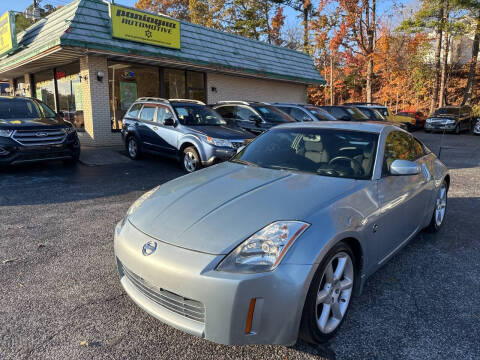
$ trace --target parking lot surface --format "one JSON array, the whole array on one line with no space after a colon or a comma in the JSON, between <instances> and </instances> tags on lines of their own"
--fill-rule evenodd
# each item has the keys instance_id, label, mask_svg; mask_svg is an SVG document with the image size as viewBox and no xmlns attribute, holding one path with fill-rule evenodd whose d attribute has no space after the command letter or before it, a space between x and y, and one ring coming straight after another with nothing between
<instances>
[{"instance_id":1,"label":"parking lot surface","mask_svg":"<svg viewBox=\"0 0 480 360\"><path fill-rule=\"evenodd\" d=\"M158 185L183 174L177 164L171 161L152 157L138 161L111 165L66 167L60 163L40 164L0 170L0 359L274 359L480 359L480 236L478 230L480 207L480 138L469 135L446 135L417 132L418 136L437 154L442 143L441 158L451 169L452 178L445 226L437 235L420 233L397 255L367 281L363 294L354 299L346 321L333 341L323 346L313 346L300 342L293 347L275 346L221 346L186 334L161 323L138 308L124 293L118 280L113 253L113 232L115 224L123 217L130 204L144 192Z\"/></svg>"}]
</instances>

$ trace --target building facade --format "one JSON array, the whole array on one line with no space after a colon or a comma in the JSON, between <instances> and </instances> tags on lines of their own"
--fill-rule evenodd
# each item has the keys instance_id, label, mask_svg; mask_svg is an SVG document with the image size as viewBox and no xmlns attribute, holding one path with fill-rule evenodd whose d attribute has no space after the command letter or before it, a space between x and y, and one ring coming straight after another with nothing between
<instances>
[{"instance_id":1,"label":"building facade","mask_svg":"<svg viewBox=\"0 0 480 360\"><path fill-rule=\"evenodd\" d=\"M17 47L0 59L0 80L9 81L11 95L37 97L72 122L78 130L82 144L103 146L119 144L120 138L121 120L131 103L139 97L186 98L200 100L210 104L225 100L250 100L272 102L306 102L306 86L313 84L323 84L324 80L315 68L312 59L306 54L293 50L275 46L181 21L124 7L112 6L102 0L75 0L16 36Z\"/></svg>"}]
</instances>

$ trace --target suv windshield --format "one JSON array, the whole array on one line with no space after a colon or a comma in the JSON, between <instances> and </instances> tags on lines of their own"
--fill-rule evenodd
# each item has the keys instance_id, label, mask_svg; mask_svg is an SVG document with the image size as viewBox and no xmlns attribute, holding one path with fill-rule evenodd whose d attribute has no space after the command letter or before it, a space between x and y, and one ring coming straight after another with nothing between
<instances>
[{"instance_id":1,"label":"suv windshield","mask_svg":"<svg viewBox=\"0 0 480 360\"><path fill-rule=\"evenodd\" d=\"M264 105L254 105L256 106L252 106L257 112L261 114L262 118L267 122L277 123L294 122L289 116L272 106Z\"/></svg>"},{"instance_id":2,"label":"suv windshield","mask_svg":"<svg viewBox=\"0 0 480 360\"><path fill-rule=\"evenodd\" d=\"M458 115L460 112L460 108L456 108L452 107L450 108L441 108L437 109L434 113L434 115Z\"/></svg>"},{"instance_id":3,"label":"suv windshield","mask_svg":"<svg viewBox=\"0 0 480 360\"><path fill-rule=\"evenodd\" d=\"M216 126L225 125L226 123L218 113L214 110L207 107L208 106L193 104L172 104L173 107L179 120L182 125L191 126L203 126L207 125Z\"/></svg>"},{"instance_id":4,"label":"suv windshield","mask_svg":"<svg viewBox=\"0 0 480 360\"><path fill-rule=\"evenodd\" d=\"M30 99L20 98L0 98L0 119L22 119L50 117L55 117L55 113L50 109L46 105L38 103Z\"/></svg>"},{"instance_id":5,"label":"suv windshield","mask_svg":"<svg viewBox=\"0 0 480 360\"><path fill-rule=\"evenodd\" d=\"M372 175L378 138L378 134L356 131L352 131L336 129L295 128L293 129L273 129L260 136L235 156L231 161L247 165L274 169L304 172L325 176L360 179L369 179Z\"/></svg>"},{"instance_id":6,"label":"suv windshield","mask_svg":"<svg viewBox=\"0 0 480 360\"><path fill-rule=\"evenodd\" d=\"M321 109L317 108L313 106L306 106L306 110L307 109L312 113L313 113L318 120L323 121L327 120L328 121L334 121L337 119L328 113L328 112Z\"/></svg>"}]
</instances>

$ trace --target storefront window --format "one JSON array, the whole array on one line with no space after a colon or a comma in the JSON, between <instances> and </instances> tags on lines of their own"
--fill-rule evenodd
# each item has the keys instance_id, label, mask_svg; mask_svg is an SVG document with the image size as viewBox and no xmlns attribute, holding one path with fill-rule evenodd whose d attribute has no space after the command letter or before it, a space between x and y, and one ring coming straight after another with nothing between
<instances>
[{"instance_id":1,"label":"storefront window","mask_svg":"<svg viewBox=\"0 0 480 360\"><path fill-rule=\"evenodd\" d=\"M135 100L140 97L160 97L159 84L159 69L155 67L136 65L121 63L109 63L109 82L112 130L117 131L121 130L123 117L128 109Z\"/></svg>"},{"instance_id":2,"label":"storefront window","mask_svg":"<svg viewBox=\"0 0 480 360\"><path fill-rule=\"evenodd\" d=\"M15 89L14 90L14 94L17 96L25 96L26 91L25 90L25 77L23 76L14 79L14 85Z\"/></svg>"},{"instance_id":3,"label":"storefront window","mask_svg":"<svg viewBox=\"0 0 480 360\"><path fill-rule=\"evenodd\" d=\"M55 109L55 89L53 77L53 70L47 70L34 74L35 94L36 98L42 101L50 107L50 108Z\"/></svg>"},{"instance_id":4,"label":"storefront window","mask_svg":"<svg viewBox=\"0 0 480 360\"><path fill-rule=\"evenodd\" d=\"M204 73L197 72L187 71L187 86L188 92L187 96L189 99L198 100L204 102L206 102L205 86Z\"/></svg>"},{"instance_id":5,"label":"storefront window","mask_svg":"<svg viewBox=\"0 0 480 360\"><path fill-rule=\"evenodd\" d=\"M166 93L166 98L170 99L175 98L185 98L185 87L186 89L185 83L186 79L185 78L185 71L176 69L165 69L164 72L165 89Z\"/></svg>"},{"instance_id":6,"label":"storefront window","mask_svg":"<svg viewBox=\"0 0 480 360\"><path fill-rule=\"evenodd\" d=\"M81 83L79 77L79 63L75 63L69 65L63 66L56 69L55 77L57 81L58 97L58 105L59 111L63 112L64 118L73 124L77 129L82 130L84 129L84 123L82 89Z\"/></svg>"}]
</instances>

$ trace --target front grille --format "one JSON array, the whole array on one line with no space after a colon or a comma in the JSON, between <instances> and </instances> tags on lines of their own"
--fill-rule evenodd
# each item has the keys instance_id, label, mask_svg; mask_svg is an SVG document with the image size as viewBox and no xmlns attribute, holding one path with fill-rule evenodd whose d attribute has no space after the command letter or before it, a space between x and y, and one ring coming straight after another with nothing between
<instances>
[{"instance_id":1,"label":"front grille","mask_svg":"<svg viewBox=\"0 0 480 360\"><path fill-rule=\"evenodd\" d=\"M128 269L119 262L121 270L124 274L138 290L145 296L157 304L165 308L186 318L203 323L205 322L205 309L203 304L198 301L186 298L182 296L161 288L157 288L147 283L145 280Z\"/></svg>"},{"instance_id":2,"label":"front grille","mask_svg":"<svg viewBox=\"0 0 480 360\"><path fill-rule=\"evenodd\" d=\"M46 129L28 130L16 130L13 135L12 138L22 145L27 146L34 146L61 144L66 138L66 132L62 129L50 129Z\"/></svg>"}]
</instances>

